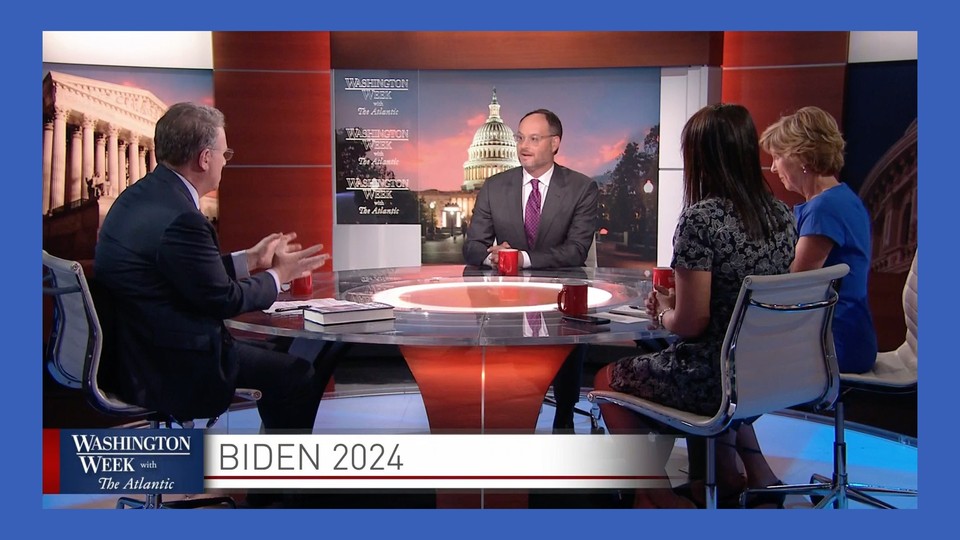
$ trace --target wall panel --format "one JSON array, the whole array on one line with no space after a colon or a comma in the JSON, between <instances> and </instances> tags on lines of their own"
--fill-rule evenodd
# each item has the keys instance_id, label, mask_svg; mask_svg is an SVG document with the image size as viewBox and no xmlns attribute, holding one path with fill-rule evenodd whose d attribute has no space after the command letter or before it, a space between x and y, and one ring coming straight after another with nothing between
<instances>
[{"instance_id":1,"label":"wall panel","mask_svg":"<svg viewBox=\"0 0 960 540\"><path fill-rule=\"evenodd\" d=\"M218 70L330 70L330 32L263 32L213 32L213 43L214 68Z\"/></svg>"},{"instance_id":2,"label":"wall panel","mask_svg":"<svg viewBox=\"0 0 960 540\"><path fill-rule=\"evenodd\" d=\"M228 142L238 153L226 170L219 192L219 230L223 250L245 249L272 231L296 231L302 244L324 243L329 253L332 244L333 200L331 157L332 139L331 118L329 32L213 32L215 105L226 114Z\"/></svg>"},{"instance_id":3,"label":"wall panel","mask_svg":"<svg viewBox=\"0 0 960 540\"><path fill-rule=\"evenodd\" d=\"M724 68L737 67L838 64L843 66L847 61L849 32L724 32L723 63Z\"/></svg>"},{"instance_id":4,"label":"wall panel","mask_svg":"<svg viewBox=\"0 0 960 540\"><path fill-rule=\"evenodd\" d=\"M216 104L227 116L227 143L237 152L230 164L235 166L254 165L318 165L329 166L331 162L331 121L330 72L259 72L253 77L248 72L216 71L214 77Z\"/></svg>"},{"instance_id":5,"label":"wall panel","mask_svg":"<svg viewBox=\"0 0 960 540\"><path fill-rule=\"evenodd\" d=\"M721 57L722 32L331 32L331 67L357 69L523 69L719 65Z\"/></svg>"},{"instance_id":6,"label":"wall panel","mask_svg":"<svg viewBox=\"0 0 960 540\"><path fill-rule=\"evenodd\" d=\"M332 177L330 168L294 168L286 167L232 168L228 166L225 170L219 192L221 239L228 224L231 241L234 245L222 247L226 250L242 249L252 245L271 232L298 232L298 242L305 246L320 243L326 244L325 252L331 253L332 231Z\"/></svg>"},{"instance_id":7,"label":"wall panel","mask_svg":"<svg viewBox=\"0 0 960 540\"><path fill-rule=\"evenodd\" d=\"M722 78L722 101L742 104L750 110L759 133L784 114L788 114L803 106L816 105L831 113L840 121L843 112L848 36L848 32L726 32L724 36ZM769 171L771 157L761 151L761 162L769 185L777 197L791 205L802 201L801 197L786 190L777 176Z\"/></svg>"},{"instance_id":8,"label":"wall panel","mask_svg":"<svg viewBox=\"0 0 960 540\"><path fill-rule=\"evenodd\" d=\"M842 118L843 106L843 94L846 71L845 66L825 66L821 67L795 67L749 70L745 69L731 70L723 69L722 97L724 101L744 104L748 107L760 132L782 115L794 112L797 108L808 105L816 105L831 113L839 122ZM769 167L769 158L763 164Z\"/></svg>"}]
</instances>

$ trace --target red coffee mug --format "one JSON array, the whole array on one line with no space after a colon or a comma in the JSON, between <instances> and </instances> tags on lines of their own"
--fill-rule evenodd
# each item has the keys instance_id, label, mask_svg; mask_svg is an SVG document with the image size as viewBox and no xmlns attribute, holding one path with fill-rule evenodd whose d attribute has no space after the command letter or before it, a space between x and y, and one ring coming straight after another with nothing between
<instances>
[{"instance_id":1,"label":"red coffee mug","mask_svg":"<svg viewBox=\"0 0 960 540\"><path fill-rule=\"evenodd\" d=\"M653 282L655 286L664 288L665 289L671 289L675 288L675 275L673 269L669 267L658 267L653 269Z\"/></svg>"},{"instance_id":2,"label":"red coffee mug","mask_svg":"<svg viewBox=\"0 0 960 540\"><path fill-rule=\"evenodd\" d=\"M514 276L518 275L519 263L519 250L511 248L498 250L498 270L501 275L510 276Z\"/></svg>"},{"instance_id":3,"label":"red coffee mug","mask_svg":"<svg viewBox=\"0 0 960 540\"><path fill-rule=\"evenodd\" d=\"M582 315L587 313L588 299L588 284L584 282L568 282L563 284L557 298L558 309L565 314L574 315Z\"/></svg>"},{"instance_id":4,"label":"red coffee mug","mask_svg":"<svg viewBox=\"0 0 960 540\"><path fill-rule=\"evenodd\" d=\"M313 290L312 275L307 275L307 276L294 279L291 286L291 294L295 296L308 297L312 296Z\"/></svg>"}]
</instances>

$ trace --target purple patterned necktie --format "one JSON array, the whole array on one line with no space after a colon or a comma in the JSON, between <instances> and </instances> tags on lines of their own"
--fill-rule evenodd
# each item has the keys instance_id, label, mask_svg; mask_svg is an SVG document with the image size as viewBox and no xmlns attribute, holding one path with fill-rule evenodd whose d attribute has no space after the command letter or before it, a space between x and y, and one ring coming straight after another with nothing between
<instances>
[{"instance_id":1,"label":"purple patterned necktie","mask_svg":"<svg viewBox=\"0 0 960 540\"><path fill-rule=\"evenodd\" d=\"M524 227L529 248L534 249L537 236L538 227L540 222L541 194L538 188L539 183L538 179L532 179L531 182L532 189L527 202L524 214Z\"/></svg>"},{"instance_id":2,"label":"purple patterned necktie","mask_svg":"<svg viewBox=\"0 0 960 540\"><path fill-rule=\"evenodd\" d=\"M543 322L541 316L540 312L526 312L525 315L526 321L531 330L531 337L540 337Z\"/></svg>"}]
</instances>

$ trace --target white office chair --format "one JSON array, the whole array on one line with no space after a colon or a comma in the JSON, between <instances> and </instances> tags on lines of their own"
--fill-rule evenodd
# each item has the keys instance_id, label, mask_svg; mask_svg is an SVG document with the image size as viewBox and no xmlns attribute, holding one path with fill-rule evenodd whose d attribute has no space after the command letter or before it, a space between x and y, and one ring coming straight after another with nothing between
<instances>
[{"instance_id":1,"label":"white office chair","mask_svg":"<svg viewBox=\"0 0 960 540\"><path fill-rule=\"evenodd\" d=\"M90 286L79 263L53 256L43 250L44 282L43 293L54 297L53 323L49 340L45 349L46 366L53 378L65 386L72 388L82 388L90 404L98 411L111 415L130 418L147 418L149 428L158 429L162 423L169 427L176 424L186 428L193 428L192 420L177 421L166 415L124 402L100 386L100 372L104 338L101 319L95 306ZM118 499L117 508L197 508L207 506L224 505L235 508L236 502L231 497L206 497L163 502L161 493L146 494L143 500L124 497ZM237 389L237 396L256 401L262 395L256 389ZM212 426L216 419L208 420L207 427Z\"/></svg>"},{"instance_id":2,"label":"white office chair","mask_svg":"<svg viewBox=\"0 0 960 540\"><path fill-rule=\"evenodd\" d=\"M897 350L878 353L876 364L870 372L859 374L840 374L841 397L835 404L834 424L835 434L832 479L818 474L813 474L809 484L769 486L765 488L747 490L742 497L746 497L748 493L773 492L787 494L803 494L811 496L816 508L847 508L849 499L881 509L893 509L896 507L871 495L905 496L917 497L917 490L855 483L849 481L847 473L843 395L846 391L856 389L884 393L906 393L916 391L918 379L918 291L917 254L915 254L902 294L902 299L906 328L905 342Z\"/></svg>"},{"instance_id":3,"label":"white office chair","mask_svg":"<svg viewBox=\"0 0 960 540\"><path fill-rule=\"evenodd\" d=\"M839 392L838 373L831 329L838 280L848 273L849 266L842 264L812 271L772 276L748 276L744 279L734 311L728 326L720 357L722 397L719 408L713 416L704 416L676 409L628 394L614 391L594 391L587 394L590 401L603 400L622 406L688 434L707 437L707 458L705 476L706 508L717 508L715 476L715 437L725 431L734 420L749 418L800 404L813 404L818 408L831 406Z\"/></svg>"}]
</instances>

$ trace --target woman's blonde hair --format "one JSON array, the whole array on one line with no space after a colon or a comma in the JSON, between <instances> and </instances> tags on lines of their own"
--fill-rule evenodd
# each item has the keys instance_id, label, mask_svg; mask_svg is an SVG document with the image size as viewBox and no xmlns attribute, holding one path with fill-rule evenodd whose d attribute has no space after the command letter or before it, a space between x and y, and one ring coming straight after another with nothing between
<instances>
[{"instance_id":1,"label":"woman's blonde hair","mask_svg":"<svg viewBox=\"0 0 960 540\"><path fill-rule=\"evenodd\" d=\"M845 142L834 117L818 107L808 106L800 109L791 115L781 117L778 121L766 128L760 137L759 142L762 149L770 155L793 156L812 172L826 176L836 176L844 166L844 154Z\"/></svg>"}]
</instances>

